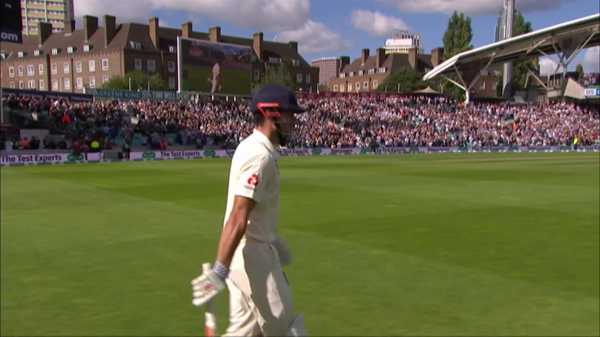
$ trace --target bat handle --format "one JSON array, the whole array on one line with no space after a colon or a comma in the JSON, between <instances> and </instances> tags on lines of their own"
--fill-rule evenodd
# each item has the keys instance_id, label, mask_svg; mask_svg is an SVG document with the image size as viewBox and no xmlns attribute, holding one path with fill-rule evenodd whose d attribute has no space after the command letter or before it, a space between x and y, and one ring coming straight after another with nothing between
<instances>
[{"instance_id":1,"label":"bat handle","mask_svg":"<svg viewBox=\"0 0 600 337\"><path fill-rule=\"evenodd\" d=\"M202 272L204 273L208 273L211 269L211 264L209 263L204 263L202 266Z\"/></svg>"},{"instance_id":2,"label":"bat handle","mask_svg":"<svg viewBox=\"0 0 600 337\"><path fill-rule=\"evenodd\" d=\"M215 337L216 335L216 318L214 314L212 313L206 312L205 315L205 336L208 337Z\"/></svg>"}]
</instances>

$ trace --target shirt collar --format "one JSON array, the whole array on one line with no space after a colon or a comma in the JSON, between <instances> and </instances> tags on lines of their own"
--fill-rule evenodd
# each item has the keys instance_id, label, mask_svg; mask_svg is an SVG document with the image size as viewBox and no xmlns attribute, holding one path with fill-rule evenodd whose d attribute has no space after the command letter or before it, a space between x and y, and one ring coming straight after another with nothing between
<instances>
[{"instance_id":1,"label":"shirt collar","mask_svg":"<svg viewBox=\"0 0 600 337\"><path fill-rule=\"evenodd\" d=\"M262 144L274 155L275 159L279 159L279 153L272 142L270 140L267 136L260 131L256 129L254 129L253 134L259 142L260 143Z\"/></svg>"}]
</instances>

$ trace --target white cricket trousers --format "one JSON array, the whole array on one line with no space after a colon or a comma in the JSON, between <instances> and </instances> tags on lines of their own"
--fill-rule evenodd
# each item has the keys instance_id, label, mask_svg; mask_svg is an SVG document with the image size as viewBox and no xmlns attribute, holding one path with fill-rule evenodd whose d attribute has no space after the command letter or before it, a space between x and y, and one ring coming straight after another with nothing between
<instances>
[{"instance_id":1,"label":"white cricket trousers","mask_svg":"<svg viewBox=\"0 0 600 337\"><path fill-rule=\"evenodd\" d=\"M243 238L234 254L227 283L230 299L230 311L229 326L224 336L238 337L251 336L286 336L289 329L294 319L291 294L289 286L283 272L277 251L271 244Z\"/></svg>"}]
</instances>

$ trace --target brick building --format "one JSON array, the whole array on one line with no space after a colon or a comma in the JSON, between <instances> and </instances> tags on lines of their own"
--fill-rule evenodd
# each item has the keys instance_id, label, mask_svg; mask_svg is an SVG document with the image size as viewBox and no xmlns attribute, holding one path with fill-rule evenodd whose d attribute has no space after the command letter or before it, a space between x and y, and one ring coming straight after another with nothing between
<instances>
[{"instance_id":1,"label":"brick building","mask_svg":"<svg viewBox=\"0 0 600 337\"><path fill-rule=\"evenodd\" d=\"M2 87L67 92L83 92L85 88L97 88L114 76L123 76L130 71L138 70L151 75L159 74L173 91L177 86L177 45L176 41L178 36L246 46L251 47L263 65L278 64L285 60L293 65L293 75L302 91L316 91L318 77L318 68L311 67L298 52L298 46L296 42L283 43L264 41L262 33L256 33L250 38L221 35L221 27L211 27L208 32L194 32L191 21L184 23L180 29L160 27L158 17L149 18L148 24L130 23L117 24L115 16L105 15L103 19L105 25L100 27L98 17L84 15L81 29L75 29L75 22L71 20L63 32L53 32L51 23L38 22L38 34L34 36L23 36L23 44L0 42L0 51L3 55L1 83Z\"/></svg>"},{"instance_id":2,"label":"brick building","mask_svg":"<svg viewBox=\"0 0 600 337\"><path fill-rule=\"evenodd\" d=\"M341 70L337 77L332 79L328 83L329 90L336 92L368 92L377 90L378 86L391 74L405 68L409 68L421 73L427 72L442 62L443 49L439 48L433 49L431 54L419 54L416 48L411 48L407 54L392 53L386 54L385 48L377 48L375 55L370 55L369 49L363 49L360 57L351 62L348 57L343 57L339 58Z\"/></svg>"},{"instance_id":3,"label":"brick building","mask_svg":"<svg viewBox=\"0 0 600 337\"><path fill-rule=\"evenodd\" d=\"M312 66L319 68L319 78L318 85L325 85L332 79L338 77L342 64L341 60L343 57L340 58L330 57L313 60L311 63Z\"/></svg>"}]
</instances>

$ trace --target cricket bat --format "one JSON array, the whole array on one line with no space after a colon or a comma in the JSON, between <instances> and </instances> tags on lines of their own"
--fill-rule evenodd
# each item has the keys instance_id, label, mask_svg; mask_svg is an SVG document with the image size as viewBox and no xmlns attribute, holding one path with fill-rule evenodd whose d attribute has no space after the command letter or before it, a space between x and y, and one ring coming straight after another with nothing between
<instances>
[{"instance_id":1,"label":"cricket bat","mask_svg":"<svg viewBox=\"0 0 600 337\"><path fill-rule=\"evenodd\" d=\"M216 317L213 310L213 305L212 300L206 303L204 334L207 337L216 337ZM210 263L204 263L202 267L204 273L210 272L211 268Z\"/></svg>"}]
</instances>

